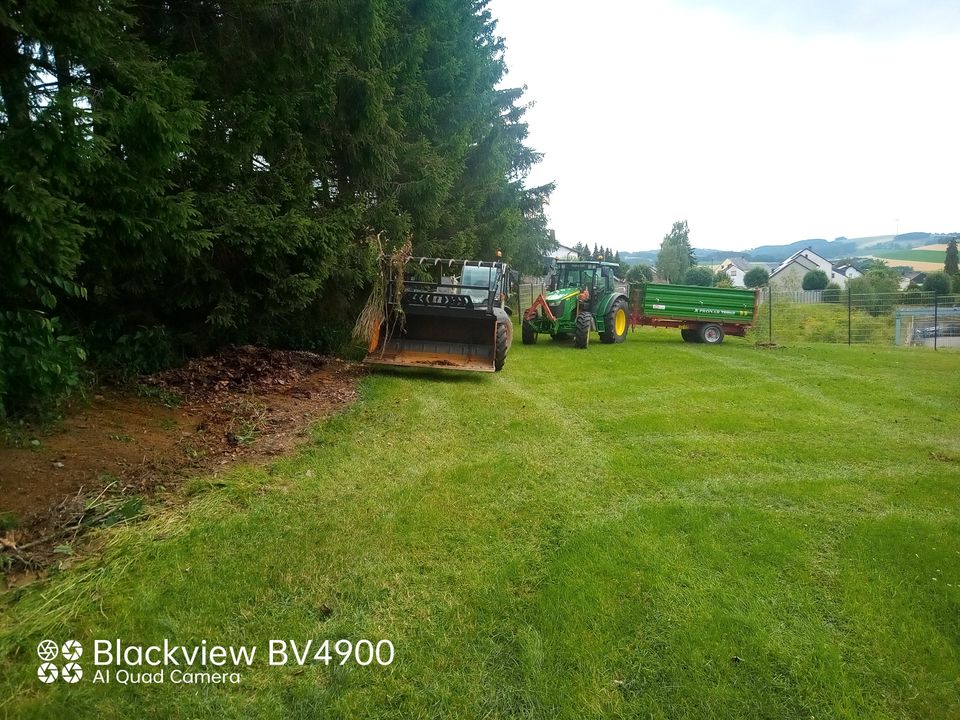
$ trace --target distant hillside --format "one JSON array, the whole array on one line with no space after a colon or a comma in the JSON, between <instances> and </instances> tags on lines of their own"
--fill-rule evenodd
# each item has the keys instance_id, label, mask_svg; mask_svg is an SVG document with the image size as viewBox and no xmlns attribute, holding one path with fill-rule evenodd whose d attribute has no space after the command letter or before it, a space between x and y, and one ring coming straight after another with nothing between
<instances>
[{"instance_id":1,"label":"distant hillside","mask_svg":"<svg viewBox=\"0 0 960 720\"><path fill-rule=\"evenodd\" d=\"M862 256L871 256L882 250L906 250L936 242L951 235L943 233L911 232L897 235L886 235L855 238L838 237L832 241L820 238L803 240L781 245L766 245L743 251L720 250L705 248L695 248L695 255L701 264L716 264L730 256L741 256L749 261L778 263L799 251L808 248L828 259L835 259ZM655 265L658 250L647 250L634 252L621 252L621 257L626 263Z\"/></svg>"}]
</instances>

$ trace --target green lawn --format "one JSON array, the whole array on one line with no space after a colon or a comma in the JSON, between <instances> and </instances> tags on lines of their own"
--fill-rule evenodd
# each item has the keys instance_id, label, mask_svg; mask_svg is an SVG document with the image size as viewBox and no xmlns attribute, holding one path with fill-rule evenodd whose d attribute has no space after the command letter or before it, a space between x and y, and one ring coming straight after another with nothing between
<instances>
[{"instance_id":1,"label":"green lawn","mask_svg":"<svg viewBox=\"0 0 960 720\"><path fill-rule=\"evenodd\" d=\"M619 346L514 346L503 373L493 376L382 374L364 380L361 403L315 430L309 447L267 469L237 469L222 487L196 481L191 502L137 526L107 533L100 556L0 606L0 714L18 718L628 718L955 718L960 716L960 353L868 347L810 346L764 350L734 338L717 347L682 344L674 331L644 331ZM390 667L273 667L257 663L236 686L92 684L92 652L84 654L86 677L76 685L38 683L36 644L44 639L121 638L125 643L256 644L264 653L269 638L388 638L397 649Z\"/></svg>"}]
</instances>

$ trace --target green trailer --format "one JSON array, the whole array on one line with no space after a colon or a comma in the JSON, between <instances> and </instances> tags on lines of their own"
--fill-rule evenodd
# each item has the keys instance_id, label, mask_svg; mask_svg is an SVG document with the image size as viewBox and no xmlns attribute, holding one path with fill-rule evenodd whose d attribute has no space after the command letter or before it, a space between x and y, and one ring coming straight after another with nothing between
<instances>
[{"instance_id":1,"label":"green trailer","mask_svg":"<svg viewBox=\"0 0 960 720\"><path fill-rule=\"evenodd\" d=\"M653 283L647 283L633 293L630 320L631 327L646 325L656 327L679 328L684 341L711 344L720 344L726 335L743 337L756 319L759 291L752 289L718 288Z\"/></svg>"}]
</instances>

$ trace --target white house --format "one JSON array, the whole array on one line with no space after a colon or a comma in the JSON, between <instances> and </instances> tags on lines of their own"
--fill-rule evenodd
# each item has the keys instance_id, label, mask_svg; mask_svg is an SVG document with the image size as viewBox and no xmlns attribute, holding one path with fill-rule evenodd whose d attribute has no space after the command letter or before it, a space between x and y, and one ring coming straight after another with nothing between
<instances>
[{"instance_id":1,"label":"white house","mask_svg":"<svg viewBox=\"0 0 960 720\"><path fill-rule=\"evenodd\" d=\"M575 260L579 259L579 255L574 249L561 244L557 243L554 251L549 257L560 260Z\"/></svg>"},{"instance_id":2,"label":"white house","mask_svg":"<svg viewBox=\"0 0 960 720\"><path fill-rule=\"evenodd\" d=\"M745 287L744 276L754 266L743 258L739 257L732 257L724 260L717 268L718 271L723 272L729 276L733 287Z\"/></svg>"},{"instance_id":3,"label":"white house","mask_svg":"<svg viewBox=\"0 0 960 720\"><path fill-rule=\"evenodd\" d=\"M769 286L778 290L801 290L804 276L812 270L822 270L826 275L829 282L835 283L841 287L845 287L847 280L863 275L851 266L846 266L844 271L833 267L832 263L810 249L806 248L794 254L782 263L770 274ZM851 271L856 274L846 275Z\"/></svg>"},{"instance_id":4,"label":"white house","mask_svg":"<svg viewBox=\"0 0 960 720\"><path fill-rule=\"evenodd\" d=\"M845 265L835 266L834 271L842 275L848 280L863 277L863 273L852 265L846 264Z\"/></svg>"}]
</instances>

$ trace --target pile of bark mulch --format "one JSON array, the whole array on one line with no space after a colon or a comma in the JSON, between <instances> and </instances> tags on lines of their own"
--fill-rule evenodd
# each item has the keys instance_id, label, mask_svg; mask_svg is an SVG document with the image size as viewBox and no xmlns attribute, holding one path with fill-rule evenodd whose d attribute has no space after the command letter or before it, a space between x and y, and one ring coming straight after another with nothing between
<instances>
[{"instance_id":1,"label":"pile of bark mulch","mask_svg":"<svg viewBox=\"0 0 960 720\"><path fill-rule=\"evenodd\" d=\"M341 409L356 399L356 383L363 369L356 364L304 351L277 351L243 345L191 361L179 368L141 378L135 389L97 388L86 402L78 403L52 431L25 434L20 447L0 447L0 511L14 528L0 531L0 567L6 571L8 584L16 584L16 574L69 563L79 539L87 529L136 519L143 512L144 501L163 495L175 497L179 481L197 475L217 476L237 461L258 462L293 448L303 440L312 423Z\"/></svg>"}]
</instances>

